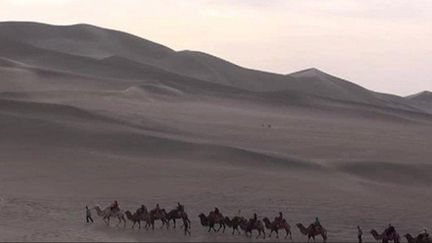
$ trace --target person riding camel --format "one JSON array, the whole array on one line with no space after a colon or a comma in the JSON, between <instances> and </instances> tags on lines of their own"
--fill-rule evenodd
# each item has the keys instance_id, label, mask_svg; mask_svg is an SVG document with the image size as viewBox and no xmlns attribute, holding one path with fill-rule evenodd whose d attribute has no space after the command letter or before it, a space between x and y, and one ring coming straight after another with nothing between
<instances>
[{"instance_id":1,"label":"person riding camel","mask_svg":"<svg viewBox=\"0 0 432 243\"><path fill-rule=\"evenodd\" d=\"M118 200L113 200L115 201L111 204L110 209L111 211L115 211L119 210L119 205L117 201Z\"/></svg>"},{"instance_id":2,"label":"person riding camel","mask_svg":"<svg viewBox=\"0 0 432 243\"><path fill-rule=\"evenodd\" d=\"M181 211L179 212L184 212L184 206L178 202L177 205L177 210Z\"/></svg>"},{"instance_id":3,"label":"person riding camel","mask_svg":"<svg viewBox=\"0 0 432 243\"><path fill-rule=\"evenodd\" d=\"M393 224L389 224L387 229L385 231L386 236L389 237L394 233L396 232L394 226L391 225Z\"/></svg>"},{"instance_id":4,"label":"person riding camel","mask_svg":"<svg viewBox=\"0 0 432 243\"><path fill-rule=\"evenodd\" d=\"M141 214L145 212L146 210L146 209L145 205L141 205L141 207L136 210L136 214Z\"/></svg>"},{"instance_id":5,"label":"person riding camel","mask_svg":"<svg viewBox=\"0 0 432 243\"><path fill-rule=\"evenodd\" d=\"M161 209L158 203L157 202L156 206L152 211L156 214L160 214L161 213Z\"/></svg>"},{"instance_id":6,"label":"person riding camel","mask_svg":"<svg viewBox=\"0 0 432 243\"><path fill-rule=\"evenodd\" d=\"M316 216L315 221L312 225L312 229L315 231L320 228L322 228L321 224L318 217L317 218Z\"/></svg>"},{"instance_id":7,"label":"person riding camel","mask_svg":"<svg viewBox=\"0 0 432 243\"><path fill-rule=\"evenodd\" d=\"M279 212L279 216L277 218L276 216L274 220L278 227L281 227L283 223L283 219L284 220L282 212Z\"/></svg>"},{"instance_id":8,"label":"person riding camel","mask_svg":"<svg viewBox=\"0 0 432 243\"><path fill-rule=\"evenodd\" d=\"M220 213L219 209L216 207L215 208L214 213L217 215L221 214Z\"/></svg>"},{"instance_id":9,"label":"person riding camel","mask_svg":"<svg viewBox=\"0 0 432 243\"><path fill-rule=\"evenodd\" d=\"M251 223L251 225L256 225L257 221L258 221L257 216L257 215L255 212L252 219L250 219Z\"/></svg>"}]
</instances>

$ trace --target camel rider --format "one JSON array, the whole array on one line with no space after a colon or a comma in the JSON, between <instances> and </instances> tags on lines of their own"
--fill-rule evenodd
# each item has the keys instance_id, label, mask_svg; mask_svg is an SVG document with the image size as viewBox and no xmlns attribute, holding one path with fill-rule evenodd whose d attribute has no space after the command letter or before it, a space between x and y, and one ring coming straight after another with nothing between
<instances>
[{"instance_id":1,"label":"camel rider","mask_svg":"<svg viewBox=\"0 0 432 243\"><path fill-rule=\"evenodd\" d=\"M113 211L119 210L119 205L117 201L118 200L114 200L115 201L111 204L110 208L112 212Z\"/></svg>"},{"instance_id":2,"label":"camel rider","mask_svg":"<svg viewBox=\"0 0 432 243\"><path fill-rule=\"evenodd\" d=\"M184 211L184 206L178 202L177 205L177 210L178 210L182 212Z\"/></svg>"},{"instance_id":3,"label":"camel rider","mask_svg":"<svg viewBox=\"0 0 432 243\"><path fill-rule=\"evenodd\" d=\"M319 228L321 228L321 226L318 216L317 218L316 216L315 221L312 225L312 227L314 231L318 229Z\"/></svg>"},{"instance_id":4,"label":"camel rider","mask_svg":"<svg viewBox=\"0 0 432 243\"><path fill-rule=\"evenodd\" d=\"M279 216L275 218L275 220L276 224L280 227L282 224L284 219L283 216L282 212L279 212Z\"/></svg>"},{"instance_id":5,"label":"camel rider","mask_svg":"<svg viewBox=\"0 0 432 243\"><path fill-rule=\"evenodd\" d=\"M318 217L315 217L315 224L314 222L315 227L321 227L321 222L320 222Z\"/></svg>"},{"instance_id":6,"label":"camel rider","mask_svg":"<svg viewBox=\"0 0 432 243\"><path fill-rule=\"evenodd\" d=\"M394 225L393 227L390 223L388 227L385 231L385 232L388 237L392 235L394 232L395 234L395 230Z\"/></svg>"},{"instance_id":7,"label":"camel rider","mask_svg":"<svg viewBox=\"0 0 432 243\"><path fill-rule=\"evenodd\" d=\"M136 214L141 214L145 212L146 208L144 205L140 205L142 206L136 210Z\"/></svg>"},{"instance_id":8,"label":"camel rider","mask_svg":"<svg viewBox=\"0 0 432 243\"><path fill-rule=\"evenodd\" d=\"M321 225L318 217L315 218L315 224L314 222L315 226L317 226L321 227Z\"/></svg>"},{"instance_id":9,"label":"camel rider","mask_svg":"<svg viewBox=\"0 0 432 243\"><path fill-rule=\"evenodd\" d=\"M252 225L255 225L257 223L258 219L257 220L257 215L258 214L254 213L253 218L251 220Z\"/></svg>"},{"instance_id":10,"label":"camel rider","mask_svg":"<svg viewBox=\"0 0 432 243\"><path fill-rule=\"evenodd\" d=\"M240 208L237 213L238 218L239 217L242 217L242 213Z\"/></svg>"},{"instance_id":11,"label":"camel rider","mask_svg":"<svg viewBox=\"0 0 432 243\"><path fill-rule=\"evenodd\" d=\"M157 202L155 209L153 211L158 214L162 211L161 210L159 205Z\"/></svg>"},{"instance_id":12,"label":"camel rider","mask_svg":"<svg viewBox=\"0 0 432 243\"><path fill-rule=\"evenodd\" d=\"M220 213L219 209L218 209L216 206L214 211L215 215L219 215Z\"/></svg>"}]
</instances>

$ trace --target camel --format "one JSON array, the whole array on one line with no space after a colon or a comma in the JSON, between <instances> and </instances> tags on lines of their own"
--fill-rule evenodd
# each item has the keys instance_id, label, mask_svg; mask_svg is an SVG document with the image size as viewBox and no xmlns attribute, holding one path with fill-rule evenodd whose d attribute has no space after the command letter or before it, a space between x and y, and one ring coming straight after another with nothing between
<instances>
[{"instance_id":1,"label":"camel","mask_svg":"<svg viewBox=\"0 0 432 243\"><path fill-rule=\"evenodd\" d=\"M144 228L147 230L151 227L153 231L154 229L154 223L155 221L151 214L148 212L147 208L143 205L138 209L136 213L140 218L140 220L145 222L146 224Z\"/></svg>"},{"instance_id":2,"label":"camel","mask_svg":"<svg viewBox=\"0 0 432 243\"><path fill-rule=\"evenodd\" d=\"M126 227L126 221L124 213L120 209L118 210L112 211L110 207L107 207L103 210L101 210L100 206L95 206L95 209L98 215L98 216L102 217L104 222L109 226L111 217L117 217L119 222L118 221L117 227L122 222L124 223L124 227Z\"/></svg>"},{"instance_id":3,"label":"camel","mask_svg":"<svg viewBox=\"0 0 432 243\"><path fill-rule=\"evenodd\" d=\"M170 210L167 214L166 217L168 224L172 219L173 223L173 228L176 228L176 219L189 220L188 217L188 215L180 208Z\"/></svg>"},{"instance_id":4,"label":"camel","mask_svg":"<svg viewBox=\"0 0 432 243\"><path fill-rule=\"evenodd\" d=\"M302 234L307 236L308 238L308 243L312 237L315 243L315 236L319 235L323 238L323 242L326 242L327 238L327 231L322 227L314 227L314 225L312 223L307 229L303 224L299 223L295 226L297 226Z\"/></svg>"},{"instance_id":5,"label":"camel","mask_svg":"<svg viewBox=\"0 0 432 243\"><path fill-rule=\"evenodd\" d=\"M157 221L155 220L159 220L163 223L162 224L160 228L164 227L166 224L167 229L169 229L169 223L167 218L167 214L165 210L166 209L155 210L155 209L151 211L150 210L150 215L152 219L152 220Z\"/></svg>"},{"instance_id":6,"label":"camel","mask_svg":"<svg viewBox=\"0 0 432 243\"><path fill-rule=\"evenodd\" d=\"M409 243L432 243L432 238L427 234L423 233L414 238L411 234L406 234L404 235Z\"/></svg>"},{"instance_id":7,"label":"camel","mask_svg":"<svg viewBox=\"0 0 432 243\"><path fill-rule=\"evenodd\" d=\"M264 223L266 228L270 230L269 238L273 234L271 233L276 232L276 237L279 238L278 233L279 229L284 229L286 233L285 240L288 236L289 234L291 241L292 239L291 227L290 226L285 219L280 223L279 223L275 221L272 222L266 217L262 219Z\"/></svg>"},{"instance_id":8,"label":"camel","mask_svg":"<svg viewBox=\"0 0 432 243\"><path fill-rule=\"evenodd\" d=\"M237 216L234 216L231 220L229 217L225 217L224 221L226 225L230 228L233 228L233 230L232 234L234 235L236 231L238 234L242 234L241 233L239 229L241 224L244 220L246 220L245 218Z\"/></svg>"},{"instance_id":9,"label":"camel","mask_svg":"<svg viewBox=\"0 0 432 243\"><path fill-rule=\"evenodd\" d=\"M132 229L134 228L137 223L138 223L139 229L141 229L141 215L140 215L136 213L132 214L130 211L126 211L125 214L127 219L128 219L133 223L132 225Z\"/></svg>"},{"instance_id":10,"label":"camel","mask_svg":"<svg viewBox=\"0 0 432 243\"><path fill-rule=\"evenodd\" d=\"M258 219L255 223L251 218L248 222L246 219L243 219L240 225L240 228L244 231L247 237L249 233L250 238L252 236L252 232L253 230L257 230L258 232L258 234L256 238L257 240L261 235L262 233L264 240L266 237L264 224L259 220Z\"/></svg>"},{"instance_id":11,"label":"camel","mask_svg":"<svg viewBox=\"0 0 432 243\"><path fill-rule=\"evenodd\" d=\"M208 216L205 216L202 212L199 216L202 226L209 227L208 232L209 232L212 230L216 231L214 232L219 232L222 227L224 233L226 228L223 215L219 213L218 215L216 214L212 211L213 212L210 212ZM219 224L219 226L218 230L215 229L215 224Z\"/></svg>"},{"instance_id":12,"label":"camel","mask_svg":"<svg viewBox=\"0 0 432 243\"><path fill-rule=\"evenodd\" d=\"M390 235L388 235L384 232L380 234L375 230L373 228L370 233L371 233L375 240L380 241L381 241L384 243L389 243L387 242L392 241L395 243L399 243L400 241L400 237L398 233L396 232L395 232Z\"/></svg>"}]
</instances>

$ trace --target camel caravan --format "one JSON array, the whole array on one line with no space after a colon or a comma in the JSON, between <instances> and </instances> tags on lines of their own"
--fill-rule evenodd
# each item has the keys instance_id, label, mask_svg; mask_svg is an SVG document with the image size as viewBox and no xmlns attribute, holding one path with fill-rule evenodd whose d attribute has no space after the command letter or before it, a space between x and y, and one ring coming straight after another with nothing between
<instances>
[{"instance_id":1,"label":"camel caravan","mask_svg":"<svg viewBox=\"0 0 432 243\"><path fill-rule=\"evenodd\" d=\"M145 223L144 227L146 230L150 229L155 230L155 222L159 220L161 223L161 228L166 227L168 230L171 220L173 224L173 228L176 228L176 220L180 220L183 222L184 234L186 235L190 235L190 221L187 214L184 210L184 206L179 203L176 208L171 210L167 212L165 209L161 209L158 203L153 210L149 211L145 205L141 205L133 214L130 210L124 211L119 208L117 201L113 201L115 202L102 210L99 205L94 207L98 215L109 227L111 218L117 218L118 222L117 226L123 225L123 227L126 227L126 220L131 221L132 225L131 227L134 228L137 224L139 229L141 229L141 222ZM87 211L87 217L91 217L91 213Z\"/></svg>"},{"instance_id":2,"label":"camel caravan","mask_svg":"<svg viewBox=\"0 0 432 243\"><path fill-rule=\"evenodd\" d=\"M216 208L207 214L201 213L198 216L201 225L206 228L208 232L220 232L225 233L227 227L231 230L232 235L244 233L245 236L250 237L255 233L256 239L263 238L261 239L271 238L274 233L277 239L280 232L284 233L284 239L288 239L292 240L292 233L290 224L284 218L282 212L271 221L267 216L259 220L256 213L252 218L248 219L239 214L232 217L225 216ZM157 204L155 208L149 211L145 205L141 205L134 213L120 209L116 200L111 205L102 209L98 206L93 207L99 217L109 226L111 218L117 219L117 227L121 226L126 227L127 221L131 221L131 228L142 228L142 223L145 223L144 229L149 230L155 230L155 221L160 221L160 228L170 229L170 224L175 229L177 220L182 222L181 228L183 229L185 235L191 236L191 223L183 205L178 202L174 209L167 211ZM317 237L322 239L323 242L327 242L327 231L321 224L317 217L314 222L307 227L300 223L296 224L299 232L307 238L307 243L311 240L315 241ZM381 234L373 229L370 232L373 238L378 242L388 243L389 242L399 243L401 239L400 235L396 231L394 227L390 224ZM432 239L425 229L415 237L410 234L404 235L408 243L432 243ZM86 205L86 217L87 223L93 223L90 210ZM357 225L358 233L358 242L362 243L362 229ZM269 232L267 236L265 232Z\"/></svg>"}]
</instances>

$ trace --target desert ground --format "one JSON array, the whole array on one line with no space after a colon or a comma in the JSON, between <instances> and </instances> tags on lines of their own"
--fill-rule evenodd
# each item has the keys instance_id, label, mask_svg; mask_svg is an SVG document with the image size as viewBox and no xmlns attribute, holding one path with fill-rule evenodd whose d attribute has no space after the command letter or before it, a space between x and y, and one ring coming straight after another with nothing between
<instances>
[{"instance_id":1,"label":"desert ground","mask_svg":"<svg viewBox=\"0 0 432 243\"><path fill-rule=\"evenodd\" d=\"M240 209L242 215L249 218L256 212L259 217L275 218L280 210L292 227L293 241L307 241L294 224L301 222L308 225L318 216L328 232L329 242L356 241L356 225L363 227L365 241L374 241L369 232L372 228L382 231L391 222L402 236L406 233L417 234L422 228L431 228L432 174L432 103L428 92L408 97L376 93L313 68L286 76L246 69L202 53L173 51L154 43L127 34L86 25L54 26L32 23L2 22L0 29L0 241L250 241L243 235L232 235L229 229L224 233L210 233L200 225L198 214L218 207L224 215L235 216ZM108 205L114 200L118 200L122 209L134 211L142 204L152 209L157 203L169 210L181 201L192 222L192 236L184 236L181 229L158 229L151 231L132 229L129 221L127 227L106 226L93 210L94 224L85 224L85 206Z\"/></svg>"}]
</instances>

